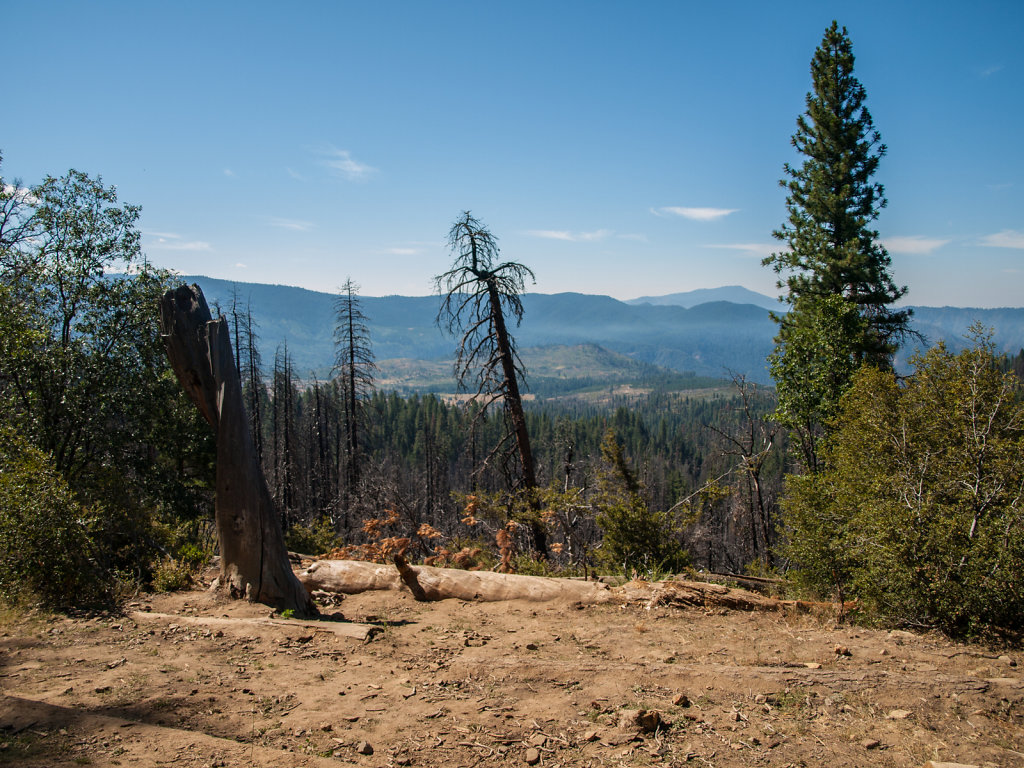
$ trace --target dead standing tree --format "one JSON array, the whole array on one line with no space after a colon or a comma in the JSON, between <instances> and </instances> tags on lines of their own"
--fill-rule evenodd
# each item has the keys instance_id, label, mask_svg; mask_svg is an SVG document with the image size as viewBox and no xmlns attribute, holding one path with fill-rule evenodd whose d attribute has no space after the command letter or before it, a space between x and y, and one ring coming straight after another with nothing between
<instances>
[{"instance_id":1,"label":"dead standing tree","mask_svg":"<svg viewBox=\"0 0 1024 768\"><path fill-rule=\"evenodd\" d=\"M748 534L754 560L771 568L774 564L773 557L776 523L774 517L776 493L766 468L773 456L780 429L778 423L758 414L758 400L764 400L756 385L749 383L742 374L733 374L732 379L739 398L739 406L736 410L738 420L734 426L720 427L708 424L707 428L721 439L723 455L735 457L736 463L735 469L739 472L746 487L744 494L748 526Z\"/></svg>"},{"instance_id":2,"label":"dead standing tree","mask_svg":"<svg viewBox=\"0 0 1024 768\"><path fill-rule=\"evenodd\" d=\"M343 506L346 525L353 498L358 491L363 461L360 436L367 427L366 403L373 391L376 368L371 345L367 318L362 311L358 293L359 287L348 277L340 290L335 302L336 325L334 330L335 352L334 372L341 384L343 396L342 405L345 438Z\"/></svg>"},{"instance_id":3,"label":"dead standing tree","mask_svg":"<svg viewBox=\"0 0 1024 768\"><path fill-rule=\"evenodd\" d=\"M234 596L268 604L282 610L290 609L301 615L315 615L317 611L309 595L292 571L274 505L258 460L244 406L239 376L232 353L228 324L223 317L213 320L201 290L193 284L168 291L161 300L161 329L170 361L183 388L215 431L217 443L216 495L215 512L220 548L220 584Z\"/></svg>"},{"instance_id":4,"label":"dead standing tree","mask_svg":"<svg viewBox=\"0 0 1024 768\"><path fill-rule=\"evenodd\" d=\"M533 283L535 275L527 266L516 262L497 262L499 251L495 238L481 222L466 210L449 230L448 242L454 257L452 268L434 279L442 301L437 318L438 325L459 337L455 365L455 378L460 388L465 389L467 381L475 378L480 418L497 401L502 401L507 427L505 436L484 461L485 466L495 456L506 458L517 455L522 475L521 486L527 491L529 506L536 511L536 475L518 380L526 374L505 320L511 314L518 327L523 315L521 297L527 278ZM541 521L530 519L530 523L536 547L541 554L547 556L546 538ZM516 451L512 453L506 450L510 441L514 441Z\"/></svg>"}]
</instances>

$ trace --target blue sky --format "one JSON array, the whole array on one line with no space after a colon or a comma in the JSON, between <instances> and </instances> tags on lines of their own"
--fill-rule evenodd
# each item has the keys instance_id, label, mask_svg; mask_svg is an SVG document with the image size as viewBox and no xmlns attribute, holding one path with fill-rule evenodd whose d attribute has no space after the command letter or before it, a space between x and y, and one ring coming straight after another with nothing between
<instances>
[{"instance_id":1,"label":"blue sky","mask_svg":"<svg viewBox=\"0 0 1024 768\"><path fill-rule=\"evenodd\" d=\"M431 277L448 266L444 237L458 213L469 208L498 236L504 257L528 264L537 274L536 292L578 291L627 298L735 284L774 294L774 276L759 264L785 214L781 166L796 159L789 142L810 85L809 60L833 17L849 29L870 108L888 150L878 175L890 201L876 225L892 256L895 279L909 286L908 303L1024 307L1024 2L1003 2L512 2L59 2L1 0L0 42L4 58L2 153L4 178L32 183L75 167L117 186L122 200L141 204L145 251L152 262L186 273L333 291L350 275L367 295L431 293Z\"/></svg>"}]
</instances>

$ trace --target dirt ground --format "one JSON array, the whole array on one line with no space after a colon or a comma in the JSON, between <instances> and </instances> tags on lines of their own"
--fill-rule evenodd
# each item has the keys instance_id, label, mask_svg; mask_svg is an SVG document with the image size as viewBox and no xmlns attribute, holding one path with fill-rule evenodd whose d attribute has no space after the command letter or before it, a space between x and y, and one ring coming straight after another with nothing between
<instances>
[{"instance_id":1,"label":"dirt ground","mask_svg":"<svg viewBox=\"0 0 1024 768\"><path fill-rule=\"evenodd\" d=\"M277 617L269 621L269 609L200 591L143 597L124 616L77 619L7 615L0 624L0 764L24 766L436 766L472 768L500 765L581 766L920 766L931 760L995 766L1024 766L1024 681L1014 653L949 642L938 636L834 626L825 616L605 605L580 608L562 604L418 602L402 592L377 592L351 596L323 610L372 627L368 641L345 635L351 626L326 621L317 626Z\"/></svg>"}]
</instances>

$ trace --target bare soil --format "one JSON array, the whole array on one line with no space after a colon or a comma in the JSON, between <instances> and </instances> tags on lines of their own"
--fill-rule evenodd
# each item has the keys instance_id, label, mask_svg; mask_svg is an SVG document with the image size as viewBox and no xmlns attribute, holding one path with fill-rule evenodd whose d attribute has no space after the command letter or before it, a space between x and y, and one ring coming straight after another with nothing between
<instances>
[{"instance_id":1,"label":"bare soil","mask_svg":"<svg viewBox=\"0 0 1024 768\"><path fill-rule=\"evenodd\" d=\"M143 597L123 616L83 619L7 615L0 626L0 764L24 766L437 766L471 768L501 765L580 766L920 766L929 760L1000 766L1024 766L1024 678L1013 653L951 642L939 636L839 626L821 616L639 606L445 602L420 603L400 592L363 593L322 608L373 628L372 639L360 640L358 628L326 621L317 626L268 615L270 609L198 591Z\"/></svg>"}]
</instances>

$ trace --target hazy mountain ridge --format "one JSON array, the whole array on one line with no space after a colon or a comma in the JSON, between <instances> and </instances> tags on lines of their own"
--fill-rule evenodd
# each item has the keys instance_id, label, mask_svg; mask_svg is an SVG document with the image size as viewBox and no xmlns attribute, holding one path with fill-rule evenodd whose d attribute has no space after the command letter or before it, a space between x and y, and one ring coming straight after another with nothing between
<instances>
[{"instance_id":1,"label":"hazy mountain ridge","mask_svg":"<svg viewBox=\"0 0 1024 768\"><path fill-rule=\"evenodd\" d=\"M771 350L776 327L765 307L714 300L687 308L673 303L626 303L609 297L575 293L547 294L524 294L524 321L514 332L520 349L545 346L595 345L633 360L699 376L721 378L735 371L763 384L769 381L765 359ZM235 291L242 312L249 304L257 324L262 356L268 368L278 346L285 342L299 376L312 372L322 378L329 375L333 361L334 295L295 287L233 282L200 276L181 279L200 284L211 305L218 304L226 314ZM369 323L372 344L378 360L409 359L435 361L451 359L456 342L435 325L439 297L369 296L360 298ZM995 330L993 340L999 351L1015 353L1024 345L1024 308L987 309L914 307L914 327L932 344L943 340L951 349L960 349L970 325L977 321ZM714 296L722 294L712 290L660 297ZM900 353L901 363L909 356L910 350Z\"/></svg>"},{"instance_id":2,"label":"hazy mountain ridge","mask_svg":"<svg viewBox=\"0 0 1024 768\"><path fill-rule=\"evenodd\" d=\"M769 310L779 310L782 306L776 297L755 292L741 286L734 285L708 289L697 289L685 292L674 293L660 296L644 296L624 302L631 305L649 304L654 305L674 305L689 308L702 304L715 301L722 301L738 304L751 304Z\"/></svg>"}]
</instances>

